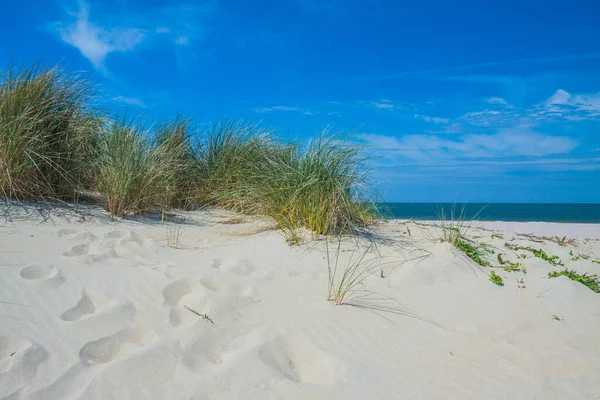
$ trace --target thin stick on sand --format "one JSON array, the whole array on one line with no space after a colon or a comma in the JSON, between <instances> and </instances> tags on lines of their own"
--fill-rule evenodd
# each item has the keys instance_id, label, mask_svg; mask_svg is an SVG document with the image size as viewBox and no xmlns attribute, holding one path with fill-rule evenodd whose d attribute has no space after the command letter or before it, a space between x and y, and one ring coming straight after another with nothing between
<instances>
[{"instance_id":1,"label":"thin stick on sand","mask_svg":"<svg viewBox=\"0 0 600 400\"><path fill-rule=\"evenodd\" d=\"M188 305L184 305L184 307L193 313L202 318L206 320L207 320L213 324L214 324L214 321L206 314L201 314L187 306Z\"/></svg>"}]
</instances>

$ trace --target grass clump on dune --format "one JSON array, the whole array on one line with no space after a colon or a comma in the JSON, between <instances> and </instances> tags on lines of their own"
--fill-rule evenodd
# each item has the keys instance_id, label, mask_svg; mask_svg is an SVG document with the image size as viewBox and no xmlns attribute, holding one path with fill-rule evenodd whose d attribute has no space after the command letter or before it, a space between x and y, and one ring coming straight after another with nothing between
<instances>
[{"instance_id":1,"label":"grass clump on dune","mask_svg":"<svg viewBox=\"0 0 600 400\"><path fill-rule=\"evenodd\" d=\"M200 167L195 149L189 133L189 119L179 118L160 124L154 129L146 129L140 124L133 123L121 118L106 126L101 134L97 164L98 172L98 189L105 201L105 207L112 215L123 216L127 213L139 214L144 213L153 208L185 208L195 203L197 195L200 176Z\"/></svg>"},{"instance_id":2,"label":"grass clump on dune","mask_svg":"<svg viewBox=\"0 0 600 400\"><path fill-rule=\"evenodd\" d=\"M368 169L365 165L361 147L337 135L330 135L325 131L305 148L297 146L292 149L289 159L267 163L270 167L270 178L265 186L268 190L265 200L270 214L292 241L298 242L297 229L304 227L319 235L350 231L354 228L370 222L373 218L373 211L370 200L370 189L367 178Z\"/></svg>"},{"instance_id":3,"label":"grass clump on dune","mask_svg":"<svg viewBox=\"0 0 600 400\"><path fill-rule=\"evenodd\" d=\"M149 208L158 204L160 199L164 194L167 182L168 166L160 165L161 158L158 151L152 147L151 140L141 126L135 125L122 118L113 122L105 128L101 135L98 163L98 190L104 198L105 207L112 215L123 217L128 213L138 214L146 212Z\"/></svg>"},{"instance_id":4,"label":"grass clump on dune","mask_svg":"<svg viewBox=\"0 0 600 400\"><path fill-rule=\"evenodd\" d=\"M561 276L565 276L572 280L583 284L589 288L596 293L600 293L600 278L596 275L580 274L573 270L564 269L566 270L552 272L548 274L548 278L555 278Z\"/></svg>"},{"instance_id":5,"label":"grass clump on dune","mask_svg":"<svg viewBox=\"0 0 600 400\"><path fill-rule=\"evenodd\" d=\"M338 245L334 254L330 252L328 240L325 242L326 246L326 256L328 268L328 290L327 301L333 301L335 305L340 305L347 304L350 299L359 291L363 281L375 272L381 265L379 257L367 257L373 249L373 245L368 246L361 251L355 249L347 260L340 265L341 240L338 236Z\"/></svg>"},{"instance_id":6,"label":"grass clump on dune","mask_svg":"<svg viewBox=\"0 0 600 400\"><path fill-rule=\"evenodd\" d=\"M224 208L248 214L265 214L265 207L261 200L263 199L262 187L267 178L265 174L268 168L265 164L270 159L277 159L279 154L285 151L284 146L273 139L272 132L263 129L259 126L242 120L224 120L215 124L203 134L199 152L199 156L202 182L199 195L204 203L217 205Z\"/></svg>"},{"instance_id":7,"label":"grass clump on dune","mask_svg":"<svg viewBox=\"0 0 600 400\"><path fill-rule=\"evenodd\" d=\"M214 128L209 134L203 147L201 158L204 166L205 182L203 187L208 199L223 207L246 213L268 215L274 219L291 242L298 243L300 239L298 229L304 227L319 235L350 231L355 227L369 222L373 217L369 204L369 189L367 181L367 170L364 166L361 146L335 135L328 135L326 131L305 147L297 143L284 144L275 140L271 132L262 130L256 126L243 123L224 122Z\"/></svg>"},{"instance_id":8,"label":"grass clump on dune","mask_svg":"<svg viewBox=\"0 0 600 400\"><path fill-rule=\"evenodd\" d=\"M156 141L157 162L163 167L161 172L163 181L161 186L165 188L159 200L161 207L178 208L187 208L198 204L200 177L201 179L201 170L197 152L197 146L194 141L195 137L191 132L191 120L187 118L176 117L175 119L159 124L154 134Z\"/></svg>"},{"instance_id":9,"label":"grass clump on dune","mask_svg":"<svg viewBox=\"0 0 600 400\"><path fill-rule=\"evenodd\" d=\"M0 196L21 199L54 199L69 198L75 196L86 181L93 178L87 166L94 154L97 130L101 123L100 114L89 105L92 95L92 86L86 78L66 73L58 68L50 68L37 65L20 69L10 66L3 72L0 82Z\"/></svg>"},{"instance_id":10,"label":"grass clump on dune","mask_svg":"<svg viewBox=\"0 0 600 400\"><path fill-rule=\"evenodd\" d=\"M441 242L445 242L449 243L462 252L473 261L481 266L491 266L491 263L485 258L486 252L484 247L467 238L467 236L472 229L472 225L481 211L477 212L472 219L468 219L466 213L466 205L463 205L458 215L454 205L447 214L443 207L438 210L438 217L441 227Z\"/></svg>"}]
</instances>

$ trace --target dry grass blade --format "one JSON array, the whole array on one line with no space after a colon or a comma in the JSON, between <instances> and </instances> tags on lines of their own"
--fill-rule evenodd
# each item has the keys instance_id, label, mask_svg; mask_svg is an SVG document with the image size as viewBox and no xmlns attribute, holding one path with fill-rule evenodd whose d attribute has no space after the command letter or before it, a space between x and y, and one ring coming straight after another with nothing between
<instances>
[{"instance_id":1,"label":"dry grass blade","mask_svg":"<svg viewBox=\"0 0 600 400\"><path fill-rule=\"evenodd\" d=\"M326 241L326 252L328 267L328 293L327 300L332 301L337 305L341 305L347 303L355 293L359 291L358 287L362 285L363 281L368 277L373 274L381 267L381 263L378 257L366 258L374 250L372 245L368 246L361 252L353 250L349 260L345 262L343 268L340 264L341 240L342 239L338 238L338 245L332 258L332 254L329 249L328 241Z\"/></svg>"}]
</instances>

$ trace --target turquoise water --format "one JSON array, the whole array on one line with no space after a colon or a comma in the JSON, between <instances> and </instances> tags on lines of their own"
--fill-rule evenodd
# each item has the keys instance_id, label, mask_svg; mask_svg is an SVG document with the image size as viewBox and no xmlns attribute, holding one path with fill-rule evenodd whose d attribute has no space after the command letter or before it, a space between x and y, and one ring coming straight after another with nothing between
<instances>
[{"instance_id":1,"label":"turquoise water","mask_svg":"<svg viewBox=\"0 0 600 400\"><path fill-rule=\"evenodd\" d=\"M465 219L475 218L479 220L492 221L508 221L531 222L535 221L552 222L595 223L600 223L600 204L515 204L503 203L489 204L474 203L465 205ZM456 215L460 214L463 205L446 203L382 203L377 206L384 218L393 219L409 219L432 220L438 219L442 208L448 217L453 207Z\"/></svg>"}]
</instances>

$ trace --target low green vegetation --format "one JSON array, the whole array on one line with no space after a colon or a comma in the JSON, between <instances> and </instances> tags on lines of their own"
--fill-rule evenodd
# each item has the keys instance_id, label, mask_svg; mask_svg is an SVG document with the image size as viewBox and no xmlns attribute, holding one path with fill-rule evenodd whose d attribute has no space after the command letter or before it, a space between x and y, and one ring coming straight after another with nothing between
<instances>
[{"instance_id":1,"label":"low green vegetation","mask_svg":"<svg viewBox=\"0 0 600 400\"><path fill-rule=\"evenodd\" d=\"M551 315L554 320L561 321L562 321L564 320L556 315L552 314Z\"/></svg>"},{"instance_id":2,"label":"low green vegetation","mask_svg":"<svg viewBox=\"0 0 600 400\"><path fill-rule=\"evenodd\" d=\"M500 253L497 255L497 259L500 265L505 265L509 263L509 261L505 260L502 253Z\"/></svg>"},{"instance_id":3,"label":"low green vegetation","mask_svg":"<svg viewBox=\"0 0 600 400\"><path fill-rule=\"evenodd\" d=\"M499 253L497 257L499 264L503 267L505 271L510 272L521 272L526 273L526 270L524 266L520 263L512 263L509 261L503 258L503 254Z\"/></svg>"},{"instance_id":4,"label":"low green vegetation","mask_svg":"<svg viewBox=\"0 0 600 400\"><path fill-rule=\"evenodd\" d=\"M465 255L478 264L487 267L492 265L485 257L485 250L482 250L482 246L470 243L465 239L460 238L455 242L455 246L458 250L462 251Z\"/></svg>"},{"instance_id":5,"label":"low green vegetation","mask_svg":"<svg viewBox=\"0 0 600 400\"><path fill-rule=\"evenodd\" d=\"M275 220L290 242L299 243L301 228L306 228L317 235L349 232L372 221L375 214L373 190L369 183L364 148L350 137L325 130L309 143L279 141L272 131L242 120L222 120L201 131L187 118L177 117L166 122L150 123L141 118L133 119L105 115L95 108L92 86L86 78L69 74L57 68L36 66L23 69L7 68L0 81L0 198L43 200L66 200L76 198L83 192L100 193L108 213L117 217L163 211L170 208L193 208L214 205L248 214L265 215Z\"/></svg>"},{"instance_id":6,"label":"low green vegetation","mask_svg":"<svg viewBox=\"0 0 600 400\"><path fill-rule=\"evenodd\" d=\"M502 239L504 238L502 234L497 233L493 233L491 236L492 239Z\"/></svg>"},{"instance_id":7,"label":"low green vegetation","mask_svg":"<svg viewBox=\"0 0 600 400\"><path fill-rule=\"evenodd\" d=\"M570 252L571 260L573 261L577 261L580 259L587 260L590 258L589 256L585 254L581 254L581 253L576 256L574 254L572 250Z\"/></svg>"},{"instance_id":8,"label":"low green vegetation","mask_svg":"<svg viewBox=\"0 0 600 400\"><path fill-rule=\"evenodd\" d=\"M520 272L527 273L527 271L524 266L520 263L511 263L511 264L505 267L505 271L510 272Z\"/></svg>"},{"instance_id":9,"label":"low green vegetation","mask_svg":"<svg viewBox=\"0 0 600 400\"><path fill-rule=\"evenodd\" d=\"M496 271L491 271L489 279L491 282L499 286L504 286L504 283L502 277L501 277L494 272Z\"/></svg>"},{"instance_id":10,"label":"low green vegetation","mask_svg":"<svg viewBox=\"0 0 600 400\"><path fill-rule=\"evenodd\" d=\"M437 210L437 214L442 230L441 241L450 243L455 246L457 241L464 240L472 229L472 225L476 220L479 214L479 212L475 214L472 218L467 217L466 206L465 203L458 212L455 205L447 212L442 206Z\"/></svg>"},{"instance_id":11,"label":"low green vegetation","mask_svg":"<svg viewBox=\"0 0 600 400\"><path fill-rule=\"evenodd\" d=\"M554 266L562 266L564 265L558 256L554 255L555 256L550 256L541 249L535 249L531 247L527 246L528 247L507 243L506 242L505 247L514 251L522 250L532 252L535 257L543 259L549 263Z\"/></svg>"},{"instance_id":12,"label":"low green vegetation","mask_svg":"<svg viewBox=\"0 0 600 400\"><path fill-rule=\"evenodd\" d=\"M479 265L484 266L491 266L491 264L485 257L487 253L494 254L493 249L489 249L484 245L479 244L472 240L466 237L472 229L472 225L475 221L480 211L471 219L467 219L466 210L466 205L463 205L457 214L456 207L452 207L448 213L442 207L438 211L438 216L442 231L440 241L449 243Z\"/></svg>"},{"instance_id":13,"label":"low green vegetation","mask_svg":"<svg viewBox=\"0 0 600 400\"><path fill-rule=\"evenodd\" d=\"M548 274L548 278L555 278L561 276L565 276L572 280L583 284L589 288L596 293L600 293L600 278L596 275L580 274L573 270L564 269L566 270L552 272Z\"/></svg>"}]
</instances>

